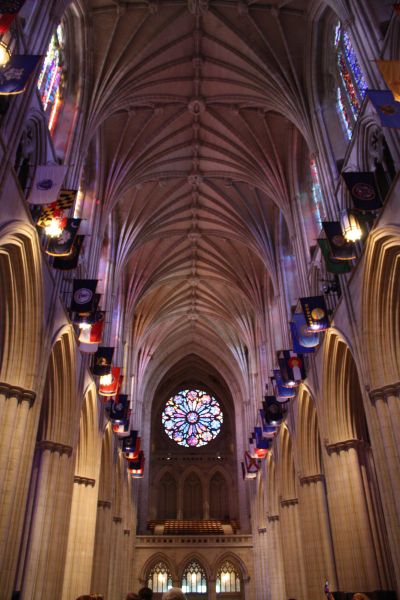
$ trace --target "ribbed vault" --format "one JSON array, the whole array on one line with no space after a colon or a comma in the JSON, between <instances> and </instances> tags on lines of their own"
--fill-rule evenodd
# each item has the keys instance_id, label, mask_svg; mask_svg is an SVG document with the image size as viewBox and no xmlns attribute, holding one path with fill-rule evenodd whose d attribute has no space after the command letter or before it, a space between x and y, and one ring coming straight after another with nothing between
<instances>
[{"instance_id":1,"label":"ribbed vault","mask_svg":"<svg viewBox=\"0 0 400 600\"><path fill-rule=\"evenodd\" d=\"M291 230L291 198L293 194L293 162L299 132L306 141L311 139L304 70L304 30L307 26L308 1L236 2L228 0L188 0L128 1L90 0L91 11L94 78L86 128L88 149L92 140L98 138L101 149L99 197L103 207L102 220L104 232L112 219L115 235L115 280L123 286L128 325L133 319L133 345L139 372L145 373L151 356L163 361L179 336L182 344L194 339L220 356L228 355L244 374L248 347L255 347L255 336L265 339L265 318L270 300L277 291L278 225L281 213Z\"/></svg>"}]
</instances>

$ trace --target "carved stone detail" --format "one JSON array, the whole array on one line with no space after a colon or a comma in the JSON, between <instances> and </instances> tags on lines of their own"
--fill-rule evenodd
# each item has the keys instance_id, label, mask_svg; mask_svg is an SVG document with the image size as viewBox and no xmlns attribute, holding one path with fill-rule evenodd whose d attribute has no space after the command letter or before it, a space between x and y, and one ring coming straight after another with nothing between
<instances>
[{"instance_id":1,"label":"carved stone detail","mask_svg":"<svg viewBox=\"0 0 400 600\"><path fill-rule=\"evenodd\" d=\"M369 391L369 397L373 403L380 399L385 399L389 396L400 396L400 382L395 383L387 385L377 389Z\"/></svg>"},{"instance_id":2,"label":"carved stone detail","mask_svg":"<svg viewBox=\"0 0 400 600\"><path fill-rule=\"evenodd\" d=\"M97 504L98 508L111 508L111 503L110 501L102 500L98 500Z\"/></svg>"},{"instance_id":3,"label":"carved stone detail","mask_svg":"<svg viewBox=\"0 0 400 600\"><path fill-rule=\"evenodd\" d=\"M35 400L36 396L36 392L31 390L27 390L18 386L8 384L4 382L0 382L0 393L6 396L6 398L12 398L10 397L17 398L18 402L27 401L32 406Z\"/></svg>"},{"instance_id":4,"label":"carved stone detail","mask_svg":"<svg viewBox=\"0 0 400 600\"><path fill-rule=\"evenodd\" d=\"M74 449L70 446L48 440L44 440L37 443L37 448L43 451L48 450L51 452L56 452L60 454L60 455L65 454L71 456Z\"/></svg>"},{"instance_id":5,"label":"carved stone detail","mask_svg":"<svg viewBox=\"0 0 400 600\"><path fill-rule=\"evenodd\" d=\"M322 474L316 474L314 475L300 477L300 483L301 485L315 483L320 482L324 482L326 477Z\"/></svg>"},{"instance_id":6,"label":"carved stone detail","mask_svg":"<svg viewBox=\"0 0 400 600\"><path fill-rule=\"evenodd\" d=\"M291 506L298 504L298 498L293 498L289 499L282 499L280 503L282 507L286 507Z\"/></svg>"},{"instance_id":7,"label":"carved stone detail","mask_svg":"<svg viewBox=\"0 0 400 600\"><path fill-rule=\"evenodd\" d=\"M78 476L74 476L74 483L82 484L82 485L94 487L96 482L94 479Z\"/></svg>"},{"instance_id":8,"label":"carved stone detail","mask_svg":"<svg viewBox=\"0 0 400 600\"><path fill-rule=\"evenodd\" d=\"M357 449L360 447L365 445L365 442L363 440L355 439L348 439L350 440L341 441L333 443L329 443L326 439L325 446L327 451L329 455L335 452L339 453L343 451L347 451L350 449Z\"/></svg>"},{"instance_id":9,"label":"carved stone detail","mask_svg":"<svg viewBox=\"0 0 400 600\"><path fill-rule=\"evenodd\" d=\"M196 16L200 16L208 11L209 7L209 0L188 0L188 9L190 13Z\"/></svg>"},{"instance_id":10,"label":"carved stone detail","mask_svg":"<svg viewBox=\"0 0 400 600\"><path fill-rule=\"evenodd\" d=\"M113 518L113 522L116 523L121 523L122 521L122 517L118 516L114 516Z\"/></svg>"},{"instance_id":11,"label":"carved stone detail","mask_svg":"<svg viewBox=\"0 0 400 600\"><path fill-rule=\"evenodd\" d=\"M275 521L279 521L280 519L279 515L267 515L267 518L269 522Z\"/></svg>"}]
</instances>

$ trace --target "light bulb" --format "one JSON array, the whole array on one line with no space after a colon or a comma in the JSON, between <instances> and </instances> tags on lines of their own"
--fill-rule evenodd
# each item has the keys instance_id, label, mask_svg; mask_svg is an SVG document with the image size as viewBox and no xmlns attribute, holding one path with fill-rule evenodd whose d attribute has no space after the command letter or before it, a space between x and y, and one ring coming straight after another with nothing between
<instances>
[{"instance_id":1,"label":"light bulb","mask_svg":"<svg viewBox=\"0 0 400 600\"><path fill-rule=\"evenodd\" d=\"M111 373L110 373L106 375L102 375L100 378L100 385L104 386L111 385L113 381L113 378Z\"/></svg>"},{"instance_id":2,"label":"light bulb","mask_svg":"<svg viewBox=\"0 0 400 600\"><path fill-rule=\"evenodd\" d=\"M8 62L10 58L10 53L7 47L4 42L0 42L0 67L1 67L5 66Z\"/></svg>"},{"instance_id":3,"label":"light bulb","mask_svg":"<svg viewBox=\"0 0 400 600\"><path fill-rule=\"evenodd\" d=\"M59 219L52 219L49 224L45 228L45 232L47 236L52 237L58 237L62 234L63 230L61 223Z\"/></svg>"},{"instance_id":4,"label":"light bulb","mask_svg":"<svg viewBox=\"0 0 400 600\"><path fill-rule=\"evenodd\" d=\"M344 238L349 242L356 242L362 238L362 230L358 221L354 213L347 209L343 209L340 214L340 218L341 226Z\"/></svg>"}]
</instances>

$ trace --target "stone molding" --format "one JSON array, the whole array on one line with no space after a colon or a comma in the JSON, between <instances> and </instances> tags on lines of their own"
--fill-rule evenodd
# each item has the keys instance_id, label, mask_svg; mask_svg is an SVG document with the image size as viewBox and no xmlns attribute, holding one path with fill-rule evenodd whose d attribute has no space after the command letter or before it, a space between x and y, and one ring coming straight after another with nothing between
<instances>
[{"instance_id":1,"label":"stone molding","mask_svg":"<svg viewBox=\"0 0 400 600\"><path fill-rule=\"evenodd\" d=\"M269 522L275 521L279 521L280 519L279 515L267 515L267 518Z\"/></svg>"},{"instance_id":2,"label":"stone molding","mask_svg":"<svg viewBox=\"0 0 400 600\"><path fill-rule=\"evenodd\" d=\"M312 475L300 477L300 484L303 485L312 484L310 483L324 482L326 477L322 474L314 474L316 475Z\"/></svg>"},{"instance_id":3,"label":"stone molding","mask_svg":"<svg viewBox=\"0 0 400 600\"><path fill-rule=\"evenodd\" d=\"M81 484L87 486L89 486L94 487L96 482L94 479L84 477L75 475L77 476L74 476L74 483Z\"/></svg>"},{"instance_id":4,"label":"stone molding","mask_svg":"<svg viewBox=\"0 0 400 600\"><path fill-rule=\"evenodd\" d=\"M366 444L363 440L355 439L346 440L333 443L329 443L326 439L325 446L328 454L330 455L333 453L340 453L344 451L348 451L350 449L358 449Z\"/></svg>"},{"instance_id":5,"label":"stone molding","mask_svg":"<svg viewBox=\"0 0 400 600\"><path fill-rule=\"evenodd\" d=\"M118 516L114 516L113 518L113 522L116 523L121 523L122 521L122 517Z\"/></svg>"},{"instance_id":6,"label":"stone molding","mask_svg":"<svg viewBox=\"0 0 400 600\"><path fill-rule=\"evenodd\" d=\"M63 454L67 454L67 456L71 456L74 449L70 446L55 442L48 440L44 440L39 442L38 442L36 447L40 450L44 451L48 450L51 452L57 452L61 455Z\"/></svg>"},{"instance_id":7,"label":"stone molding","mask_svg":"<svg viewBox=\"0 0 400 600\"><path fill-rule=\"evenodd\" d=\"M7 398L15 397L19 402L28 401L31 407L35 400L36 396L36 392L22 388L18 386L8 384L4 382L0 382L0 393L4 395Z\"/></svg>"},{"instance_id":8,"label":"stone molding","mask_svg":"<svg viewBox=\"0 0 400 600\"><path fill-rule=\"evenodd\" d=\"M281 506L283 507L287 507L297 505L299 502L298 498L292 498L290 499L282 499L280 502Z\"/></svg>"},{"instance_id":9,"label":"stone molding","mask_svg":"<svg viewBox=\"0 0 400 600\"><path fill-rule=\"evenodd\" d=\"M98 508L111 508L111 502L106 500L98 500L97 504Z\"/></svg>"},{"instance_id":10,"label":"stone molding","mask_svg":"<svg viewBox=\"0 0 400 600\"><path fill-rule=\"evenodd\" d=\"M378 400L385 399L389 396L400 396L400 382L395 383L387 385L380 388L375 389L368 392L371 400L374 404Z\"/></svg>"},{"instance_id":11,"label":"stone molding","mask_svg":"<svg viewBox=\"0 0 400 600\"><path fill-rule=\"evenodd\" d=\"M130 529L124 529L124 535L125 535L129 536L130 534Z\"/></svg>"}]
</instances>

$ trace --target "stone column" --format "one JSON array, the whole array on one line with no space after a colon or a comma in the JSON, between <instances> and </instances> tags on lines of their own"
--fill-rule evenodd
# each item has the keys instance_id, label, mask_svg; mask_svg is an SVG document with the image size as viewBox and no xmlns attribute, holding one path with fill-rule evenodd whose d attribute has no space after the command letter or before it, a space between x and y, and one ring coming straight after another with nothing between
<instances>
[{"instance_id":1,"label":"stone column","mask_svg":"<svg viewBox=\"0 0 400 600\"><path fill-rule=\"evenodd\" d=\"M35 501L30 531L30 535L22 586L22 599L27 600L39 598L43 600L53 600L61 597L68 537L68 533L73 487L73 474L74 462L72 458L72 447L49 441L43 441L38 444L38 450L41 454L38 466L37 482L36 489L31 491L35 494Z\"/></svg>"},{"instance_id":2,"label":"stone column","mask_svg":"<svg viewBox=\"0 0 400 600\"><path fill-rule=\"evenodd\" d=\"M282 545L280 519L279 515L268 515L267 536L268 575L269 585L268 585L270 592L268 596L268 600L273 600L286 598L285 577L282 549Z\"/></svg>"},{"instance_id":3,"label":"stone column","mask_svg":"<svg viewBox=\"0 0 400 600\"><path fill-rule=\"evenodd\" d=\"M302 545L299 518L299 504L297 498L281 499L281 508L280 512L283 555L286 589L289 598L293 597L299 600L307 600L305 580L305 573L303 559L304 555Z\"/></svg>"},{"instance_id":4,"label":"stone column","mask_svg":"<svg viewBox=\"0 0 400 600\"><path fill-rule=\"evenodd\" d=\"M329 509L338 580L338 588L342 591L371 591L385 587L379 574L377 552L373 531L374 514L369 508L360 461L359 453L364 442L354 439L326 445L327 451L325 465Z\"/></svg>"},{"instance_id":5,"label":"stone column","mask_svg":"<svg viewBox=\"0 0 400 600\"><path fill-rule=\"evenodd\" d=\"M216 581L214 578L210 578L209 582L209 586L208 599L211 600L217 600L216 585Z\"/></svg>"},{"instance_id":6,"label":"stone column","mask_svg":"<svg viewBox=\"0 0 400 600\"><path fill-rule=\"evenodd\" d=\"M103 595L103 597L107 598L108 586L110 557L110 542L112 518L111 507L111 502L106 500L98 500L97 505L96 533L95 540L91 590L95 593Z\"/></svg>"},{"instance_id":7,"label":"stone column","mask_svg":"<svg viewBox=\"0 0 400 600\"><path fill-rule=\"evenodd\" d=\"M133 591L130 585L130 570L133 563L133 555L131 546L132 542L131 537L131 530L126 528L123 531L123 549L122 560L125 565L122 575L122 588L124 596L129 592Z\"/></svg>"},{"instance_id":8,"label":"stone column","mask_svg":"<svg viewBox=\"0 0 400 600\"><path fill-rule=\"evenodd\" d=\"M388 386L370 392L371 404L371 410L367 412L369 430L371 438L373 453L383 508L384 516L393 565L394 579L397 593L400 598L400 383Z\"/></svg>"},{"instance_id":9,"label":"stone column","mask_svg":"<svg viewBox=\"0 0 400 600\"><path fill-rule=\"evenodd\" d=\"M337 589L336 569L335 565L330 527L328 507L326 497L325 479L323 474L300 477L299 503L303 550L307 560L306 576L308 600L321 600L325 580L327 577L332 590Z\"/></svg>"},{"instance_id":10,"label":"stone column","mask_svg":"<svg viewBox=\"0 0 400 600\"><path fill-rule=\"evenodd\" d=\"M110 541L111 548L109 568L109 580L107 600L120 600L123 594L121 576L122 578L122 570L130 567L125 562L122 551L123 534L122 517L118 516L113 516L112 520Z\"/></svg>"},{"instance_id":11,"label":"stone column","mask_svg":"<svg viewBox=\"0 0 400 600\"><path fill-rule=\"evenodd\" d=\"M64 579L62 599L67 600L76 598L83 594L89 594L91 590L91 582L96 524L96 513L98 488L94 486L96 480L75 475L74 480L72 504Z\"/></svg>"},{"instance_id":12,"label":"stone column","mask_svg":"<svg viewBox=\"0 0 400 600\"><path fill-rule=\"evenodd\" d=\"M1 592L5 598L10 598L14 585L16 574L29 485L33 459L37 425L37 417L34 405L35 392L0 382L0 553L0 570Z\"/></svg>"}]
</instances>

